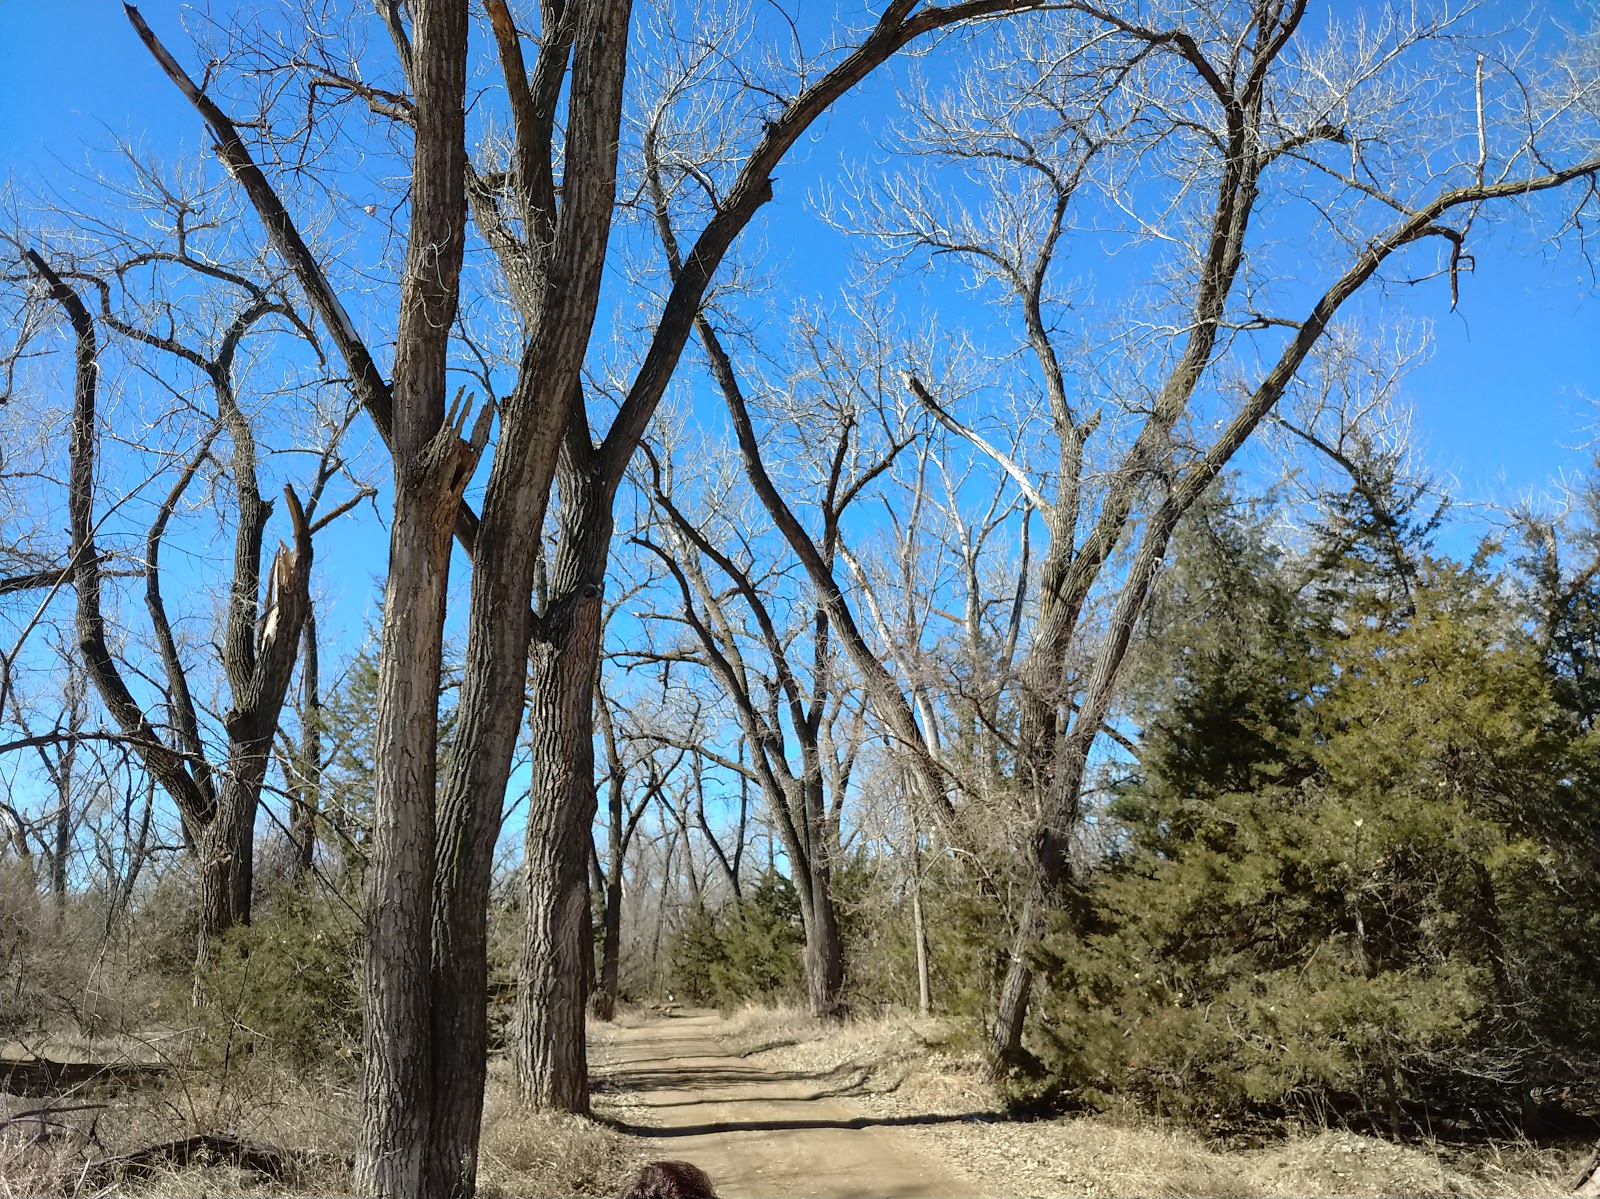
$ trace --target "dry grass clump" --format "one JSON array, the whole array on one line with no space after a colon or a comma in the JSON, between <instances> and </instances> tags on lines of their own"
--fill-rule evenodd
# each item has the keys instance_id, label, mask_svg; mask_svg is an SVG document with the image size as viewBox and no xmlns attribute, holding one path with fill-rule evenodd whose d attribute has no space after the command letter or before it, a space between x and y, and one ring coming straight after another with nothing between
<instances>
[{"instance_id":1,"label":"dry grass clump","mask_svg":"<svg viewBox=\"0 0 1600 1199\"><path fill-rule=\"evenodd\" d=\"M48 1099L0 1095L0 1199L31 1195L118 1195L227 1196L262 1193L263 1178L255 1172L198 1159L184 1166L162 1161L135 1169L119 1169L110 1163L122 1155L201 1134L220 1134L282 1150L292 1164L290 1177L270 1183L273 1196L348 1193L357 1124L352 1090L329 1080L303 1079L280 1070L256 1068L223 1079L179 1070L158 1084L117 1091L93 1088Z\"/></svg>"},{"instance_id":2,"label":"dry grass clump","mask_svg":"<svg viewBox=\"0 0 1600 1199\"><path fill-rule=\"evenodd\" d=\"M849 1021L841 1027L819 1024L797 1009L748 1009L730 1015L717 1033L733 1049L772 1069L838 1077L856 1071L850 1100L875 1115L967 1116L971 1119L906 1126L930 1155L973 1181L974 1189L1009 1196L1049 1199L1065 1195L1090 1199L1135 1199L1154 1195L1216 1199L1298 1199L1305 1196L1463 1196L1562 1196L1572 1155L1523 1143L1470 1149L1404 1145L1342 1131L1325 1130L1288 1137L1263 1149L1241 1150L1214 1144L1187 1130L1163 1122L1102 1115L1017 1124L998 1119L999 1101L982 1076L980 1055L964 1046L959 1027L950 1021L898 1015Z\"/></svg>"},{"instance_id":3,"label":"dry grass clump","mask_svg":"<svg viewBox=\"0 0 1600 1199\"><path fill-rule=\"evenodd\" d=\"M934 1133L945 1152L973 1177L986 1179L995 1193L1041 1199L1069 1194L1090 1199L1129 1199L1153 1195L1218 1199L1289 1199L1306 1196L1461 1196L1465 1199L1486 1199L1491 1196L1552 1196L1563 1194L1560 1154L1509 1156L1489 1150L1460 1155L1331 1130L1290 1139L1265 1149L1240 1151L1211 1146L1182 1131L1156 1126L1127 1126L1105 1118L1070 1118L1032 1124L958 1124L916 1131L921 1138Z\"/></svg>"},{"instance_id":4,"label":"dry grass clump","mask_svg":"<svg viewBox=\"0 0 1600 1199\"><path fill-rule=\"evenodd\" d=\"M964 1047L961 1026L945 1018L895 1014L848 1020L843 1026L820 1024L798 1009L747 1008L726 1018L717 1035L735 1051L775 1070L838 1076L855 1073L854 1096L877 1114L981 1115L1001 1110L994 1089L982 1078L982 1061L978 1051Z\"/></svg>"},{"instance_id":5,"label":"dry grass clump","mask_svg":"<svg viewBox=\"0 0 1600 1199\"><path fill-rule=\"evenodd\" d=\"M119 1091L92 1089L48 1099L0 1094L0 1199L20 1199L51 1195L75 1199L143 1196L188 1199L349 1195L359 1126L358 1098L353 1078L303 1078L283 1069L253 1066L224 1075L179 1069L157 1084ZM644 1155L631 1139L602 1124L573 1117L530 1113L515 1105L506 1063L491 1063L481 1149L480 1192L487 1197L516 1196L529 1199L613 1195ZM128 1170L110 1165L111 1158L210 1133L279 1151L290 1165L289 1176L277 1179L203 1156L182 1166L166 1160Z\"/></svg>"},{"instance_id":6,"label":"dry grass clump","mask_svg":"<svg viewBox=\"0 0 1600 1199\"><path fill-rule=\"evenodd\" d=\"M73 1195L81 1193L86 1183L82 1176L85 1162L70 1144L50 1141L35 1141L36 1127L31 1122L7 1126L0 1130L0 1199L20 1199L52 1194Z\"/></svg>"},{"instance_id":7,"label":"dry grass clump","mask_svg":"<svg viewBox=\"0 0 1600 1199\"><path fill-rule=\"evenodd\" d=\"M488 1199L515 1196L519 1199L575 1199L616 1194L627 1175L645 1159L635 1142L605 1125L579 1117L531 1112L515 1104L505 1062L492 1062L485 1106L479 1169L479 1193Z\"/></svg>"}]
</instances>

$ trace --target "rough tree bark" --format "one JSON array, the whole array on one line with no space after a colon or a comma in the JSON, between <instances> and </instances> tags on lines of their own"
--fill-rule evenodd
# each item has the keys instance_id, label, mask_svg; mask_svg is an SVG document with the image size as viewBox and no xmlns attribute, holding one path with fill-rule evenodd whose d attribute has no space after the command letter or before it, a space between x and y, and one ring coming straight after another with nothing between
<instances>
[{"instance_id":1,"label":"rough tree bark","mask_svg":"<svg viewBox=\"0 0 1600 1199\"><path fill-rule=\"evenodd\" d=\"M437 840L435 794L441 646L452 537L462 496L488 435L494 405L486 398L469 439L464 437L468 404L459 396L446 412L447 352L456 312L466 229L464 120L468 27L467 0L414 0L415 46L410 72L415 101L410 227L401 290L393 378L394 503L380 655L374 758L376 769L363 973L366 1009L363 1068L363 1126L355 1180L364 1194L391 1197L447 1192L427 1184L436 1102L443 1102L434 1046L433 927Z\"/></svg>"},{"instance_id":2,"label":"rough tree bark","mask_svg":"<svg viewBox=\"0 0 1600 1199\"><path fill-rule=\"evenodd\" d=\"M518 1096L531 1106L587 1114L590 1105L584 1020L592 969L587 867L596 801L593 758L594 682L599 660L602 590L610 544L615 481L604 478L580 408L574 409L560 464L561 515L558 524L559 545L550 579L552 602L535 627L530 661L528 715L534 747L523 879L526 918L520 956L513 1059Z\"/></svg>"}]
</instances>

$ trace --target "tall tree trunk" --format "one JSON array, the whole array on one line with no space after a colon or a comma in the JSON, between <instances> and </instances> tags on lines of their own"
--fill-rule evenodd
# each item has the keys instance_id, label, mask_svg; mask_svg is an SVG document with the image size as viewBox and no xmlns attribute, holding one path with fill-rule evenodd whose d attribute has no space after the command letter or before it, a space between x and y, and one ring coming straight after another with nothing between
<instances>
[{"instance_id":1,"label":"tall tree trunk","mask_svg":"<svg viewBox=\"0 0 1600 1199\"><path fill-rule=\"evenodd\" d=\"M627 768L617 744L614 723L601 683L601 676L596 674L594 693L594 707L606 749L608 817L607 824L607 866L602 874L597 852L591 852L592 887L603 896L601 960L597 987L593 999L593 1010L596 1018L608 1022L614 1019L619 985L621 904L624 861L627 842L633 827L627 823L627 807L624 801Z\"/></svg>"},{"instance_id":2,"label":"tall tree trunk","mask_svg":"<svg viewBox=\"0 0 1600 1199\"><path fill-rule=\"evenodd\" d=\"M663 858L661 885L650 957L653 967L654 993L658 999L666 993L664 985L662 947L667 917L669 889L673 880L672 863L679 833L675 830L669 834Z\"/></svg>"},{"instance_id":3,"label":"tall tree trunk","mask_svg":"<svg viewBox=\"0 0 1600 1199\"><path fill-rule=\"evenodd\" d=\"M54 834L50 858L50 882L55 918L58 922L65 915L68 883L68 859L70 855L73 829L72 809L73 773L76 744L69 742L55 766L57 797Z\"/></svg>"},{"instance_id":4,"label":"tall tree trunk","mask_svg":"<svg viewBox=\"0 0 1600 1199\"><path fill-rule=\"evenodd\" d=\"M474 1191L486 1060L486 912L494 848L532 660L533 701L555 716L554 739L540 742L536 723L533 791L528 830L543 826L560 852L556 926L565 931L571 906L580 906L581 949L561 935L563 969L580 953L583 967L569 988L575 991L586 1111L586 1064L581 1054L583 1006L594 972L586 868L594 803L590 714L566 724L571 672L583 670L591 688L598 647L599 586L611 530L608 493L600 523L600 574L568 588L568 602L557 600L564 627L535 626L531 606L547 507L573 405L582 406L580 373L593 326L615 204L617 152L632 0L606 0L547 10L543 44L530 78L508 6L497 0L486 5L512 102L518 192L528 241L514 250L493 235L524 322L525 343L515 388L507 399L474 553L473 588L456 749L443 793L433 953L435 1065L439 1086L428 1175L433 1189L465 1197ZM551 138L569 51L571 56L563 139L561 202L557 211ZM571 823L580 818L582 839L575 853Z\"/></svg>"},{"instance_id":5,"label":"tall tree trunk","mask_svg":"<svg viewBox=\"0 0 1600 1199\"><path fill-rule=\"evenodd\" d=\"M621 913L625 851L625 812L623 800L623 780L620 774L620 761L612 761L613 772L608 795L608 861L604 879L604 903L600 976L594 1007L596 1017L607 1022L614 1018L619 989ZM596 687L596 706L607 702Z\"/></svg>"},{"instance_id":6,"label":"tall tree trunk","mask_svg":"<svg viewBox=\"0 0 1600 1199\"><path fill-rule=\"evenodd\" d=\"M995 1020L991 1028L989 1072L991 1078L1002 1077L1015 1062L1020 1051L1030 996L1032 975L1027 959L1041 926L1038 901L1031 894L1025 901L1021 917L1014 932L1007 972L1001 988Z\"/></svg>"},{"instance_id":7,"label":"tall tree trunk","mask_svg":"<svg viewBox=\"0 0 1600 1199\"><path fill-rule=\"evenodd\" d=\"M585 1016L594 963L587 864L592 850L591 829L597 806L594 773L594 683L599 660L603 586L613 526L612 506L619 477L601 478L581 403L574 404L558 470L561 503L550 610L537 618L531 641L528 714L533 762L524 862L524 928L515 1016L514 1069L519 1099L536 1108L586 1114L589 1109Z\"/></svg>"},{"instance_id":8,"label":"tall tree trunk","mask_svg":"<svg viewBox=\"0 0 1600 1199\"><path fill-rule=\"evenodd\" d=\"M596 801L593 776L592 694L599 639L601 592L597 583L586 582L562 592L535 632L531 662L528 711L533 744L533 765L524 862L524 927L515 1015L515 1075L519 1099L535 1108L588 1114L589 1098L584 1018L592 964L587 858Z\"/></svg>"},{"instance_id":9,"label":"tall tree trunk","mask_svg":"<svg viewBox=\"0 0 1600 1199\"><path fill-rule=\"evenodd\" d=\"M602 931L602 955L599 988L595 998L594 1011L598 1020L609 1021L614 1018L619 988L620 962L620 935L622 888L620 863L608 871L605 889L605 906Z\"/></svg>"},{"instance_id":10,"label":"tall tree trunk","mask_svg":"<svg viewBox=\"0 0 1600 1199\"><path fill-rule=\"evenodd\" d=\"M844 957L826 858L824 854L814 854L810 879L804 880L811 890L810 918L805 929L804 963L810 1012L817 1019L842 1020L846 1012L842 996L844 973Z\"/></svg>"},{"instance_id":11,"label":"tall tree trunk","mask_svg":"<svg viewBox=\"0 0 1600 1199\"><path fill-rule=\"evenodd\" d=\"M441 789L432 942L433 1004L432 1029L436 1093L428 1162L429 1194L467 1197L474 1191L487 1063L487 914L495 841L500 828L511 762L521 724L527 673L534 563L526 548L542 526L547 497L519 484L511 450L501 450L493 467L474 554L467 647L453 751ZM526 454L536 435L518 413L504 423L500 442Z\"/></svg>"},{"instance_id":12,"label":"tall tree trunk","mask_svg":"<svg viewBox=\"0 0 1600 1199\"><path fill-rule=\"evenodd\" d=\"M1098 732L1110 712L1118 677L1137 624L1177 523L1220 472L1224 458L1204 470L1197 469L1149 515L1110 616L1107 631L1091 665L1071 730L1064 737L1035 741L1034 746L1059 746L1052 755L1039 754L1024 765L1037 772L1032 780L1039 799L1027 855L1029 888L1013 949L1011 964L991 1037L992 1069L997 1075L1020 1050L1030 990L1027 956L1044 930L1046 912L1058 909L1072 881L1071 840L1080 820L1082 794L1089 754ZM1056 708L1046 708L1045 730L1053 730ZM1033 689L1033 696L1054 694Z\"/></svg>"},{"instance_id":13,"label":"tall tree trunk","mask_svg":"<svg viewBox=\"0 0 1600 1199\"><path fill-rule=\"evenodd\" d=\"M232 771L225 781L213 817L199 831L196 848L199 856L200 910L196 959L197 971L205 968L214 956L216 942L234 926L250 924L253 886L253 843L255 819L266 768L264 754L236 745L229 759ZM196 1002L204 1000L199 977L195 982Z\"/></svg>"},{"instance_id":14,"label":"tall tree trunk","mask_svg":"<svg viewBox=\"0 0 1600 1199\"><path fill-rule=\"evenodd\" d=\"M931 987L928 946L922 901L922 874L920 836L913 821L911 854L912 860L912 909L914 942L918 987L918 1012L923 1016L931 1015Z\"/></svg>"},{"instance_id":15,"label":"tall tree trunk","mask_svg":"<svg viewBox=\"0 0 1600 1199\"><path fill-rule=\"evenodd\" d=\"M1028 874L1028 887L1013 939L1010 959L990 1037L990 1073L998 1078L1015 1063L1020 1053L1031 991L1032 975L1028 959L1044 931L1046 913L1059 907L1063 893L1071 881L1071 836L1077 822L1078 806L1092 732L1085 738L1076 729L1074 735L1063 740L1054 778L1043 784L1045 811L1055 813L1035 826L1025 858Z\"/></svg>"},{"instance_id":16,"label":"tall tree trunk","mask_svg":"<svg viewBox=\"0 0 1600 1199\"><path fill-rule=\"evenodd\" d=\"M358 1191L383 1198L422 1195L435 1085L432 1037L432 907L437 866L435 808L440 662L452 536L463 491L487 437L493 405L485 401L469 442L462 439L467 414L460 403L446 414L446 361L456 310L466 222L464 112L468 25L467 0L412 0L415 45L411 71L415 101L412 212L396 342L393 393L394 506L379 669L373 834L368 869L362 1136L355 1170Z\"/></svg>"},{"instance_id":17,"label":"tall tree trunk","mask_svg":"<svg viewBox=\"0 0 1600 1199\"><path fill-rule=\"evenodd\" d=\"M819 697L807 723L799 730L804 770L797 789L799 804L795 813L807 843L805 857L794 860L804 874L796 876L796 884L809 894L810 903L801 903L806 941L804 961L810 1013L817 1019L842 1020L846 1012L843 999L844 957L832 887L832 863L837 843L830 825L818 733ZM816 644L823 642L819 633Z\"/></svg>"},{"instance_id":18,"label":"tall tree trunk","mask_svg":"<svg viewBox=\"0 0 1600 1199\"><path fill-rule=\"evenodd\" d=\"M431 1052L431 908L436 865L434 796L440 654L453 509L442 513L434 495L401 476L397 482L381 655L376 739L374 816L367 871L367 922L364 970L365 1009L362 1138L356 1176L358 1190L367 1195L404 1197L422 1194L423 1165L434 1085Z\"/></svg>"},{"instance_id":19,"label":"tall tree trunk","mask_svg":"<svg viewBox=\"0 0 1600 1199\"><path fill-rule=\"evenodd\" d=\"M248 925L252 920L254 875L254 839L261 792L267 767L266 748L264 743L257 751L254 747L241 758L229 759L233 777L224 785L215 822L224 825L223 837L232 850L229 866L229 925Z\"/></svg>"},{"instance_id":20,"label":"tall tree trunk","mask_svg":"<svg viewBox=\"0 0 1600 1199\"><path fill-rule=\"evenodd\" d=\"M58 919L65 913L67 894L67 860L71 843L71 822L69 810L63 805L56 813L54 842L51 855L50 874L50 887L56 915Z\"/></svg>"}]
</instances>

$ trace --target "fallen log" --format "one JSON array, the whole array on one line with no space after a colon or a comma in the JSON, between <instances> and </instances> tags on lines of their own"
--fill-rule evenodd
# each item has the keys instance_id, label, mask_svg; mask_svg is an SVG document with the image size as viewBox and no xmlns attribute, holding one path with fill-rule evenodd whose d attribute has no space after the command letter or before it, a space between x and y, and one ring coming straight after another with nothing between
<instances>
[{"instance_id":1,"label":"fallen log","mask_svg":"<svg viewBox=\"0 0 1600 1199\"><path fill-rule=\"evenodd\" d=\"M280 1183L292 1183L295 1171L293 1159L288 1153L268 1144L243 1140L228 1132L193 1136L145 1147L132 1152L103 1159L92 1164L85 1176L95 1186L131 1174L149 1175L161 1166L185 1167L194 1164L225 1164L253 1172Z\"/></svg>"},{"instance_id":2,"label":"fallen log","mask_svg":"<svg viewBox=\"0 0 1600 1199\"><path fill-rule=\"evenodd\" d=\"M167 1067L158 1064L136 1063L62 1062L47 1058L36 1057L16 1060L0 1060L0 1092L33 1097L49 1096L68 1089L104 1086L130 1086L166 1075Z\"/></svg>"}]
</instances>

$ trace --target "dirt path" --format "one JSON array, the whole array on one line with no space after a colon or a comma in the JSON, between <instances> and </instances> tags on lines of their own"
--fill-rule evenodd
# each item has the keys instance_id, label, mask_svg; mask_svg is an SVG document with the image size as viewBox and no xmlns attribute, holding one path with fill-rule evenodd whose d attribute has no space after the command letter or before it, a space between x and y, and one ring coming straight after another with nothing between
<instances>
[{"instance_id":1,"label":"dirt path","mask_svg":"<svg viewBox=\"0 0 1600 1199\"><path fill-rule=\"evenodd\" d=\"M942 1117L870 1117L855 1108L841 1094L852 1082L837 1076L775 1073L731 1053L714 1038L715 1013L664 1017L633 1028L615 1028L596 1062L597 1090L617 1098L627 1113L629 1133L658 1142L652 1156L693 1161L713 1178L723 1199L776 1199L811 1196L852 1199L981 1196L981 1188L927 1158L925 1145L902 1126L938 1122Z\"/></svg>"}]
</instances>

